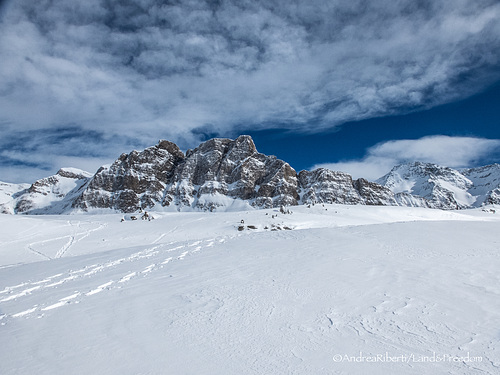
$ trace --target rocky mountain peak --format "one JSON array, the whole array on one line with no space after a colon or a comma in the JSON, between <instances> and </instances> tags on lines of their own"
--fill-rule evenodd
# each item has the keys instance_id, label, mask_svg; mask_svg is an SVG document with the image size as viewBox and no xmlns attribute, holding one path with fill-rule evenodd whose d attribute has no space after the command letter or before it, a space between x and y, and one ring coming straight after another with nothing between
<instances>
[{"instance_id":1,"label":"rocky mountain peak","mask_svg":"<svg viewBox=\"0 0 500 375\"><path fill-rule=\"evenodd\" d=\"M227 205L227 198L247 201L248 204L260 207L271 207L281 204L290 204L295 203L298 196L296 192L296 172L286 163L271 156L259 154L251 137L247 136L240 136L236 140L215 138L205 142L193 150L189 150L183 163L179 165L174 175L173 180L165 192L165 200L164 205L176 204L181 209L191 207L201 209L212 210Z\"/></svg>"},{"instance_id":2,"label":"rocky mountain peak","mask_svg":"<svg viewBox=\"0 0 500 375\"><path fill-rule=\"evenodd\" d=\"M275 157L259 153L251 137L244 135L234 140L225 138L215 138L202 143L198 147L183 153L176 144L162 139L154 146L121 154L111 165L103 166L92 176L88 173L74 168L62 168L54 175L37 181L30 186L0 186L0 213L65 213L75 211L112 210L122 212L135 212L143 210L240 210L252 207L267 208L303 204L325 203L411 206L448 209L459 209L486 204L500 204L500 165L496 164L462 171L429 163L415 162L397 166L375 183L361 178L356 180L346 173L321 168L311 171L302 171L298 174L289 164Z\"/></svg>"},{"instance_id":3,"label":"rocky mountain peak","mask_svg":"<svg viewBox=\"0 0 500 375\"><path fill-rule=\"evenodd\" d=\"M161 141L155 146L149 147L140 152L135 150L127 154L122 154L110 167L101 167L81 194L73 204L74 208L85 210L93 208L109 208L125 212L132 212L153 206L163 198L163 192L166 182L172 177L175 167L184 159L184 155L175 144L168 141Z\"/></svg>"},{"instance_id":4,"label":"rocky mountain peak","mask_svg":"<svg viewBox=\"0 0 500 375\"><path fill-rule=\"evenodd\" d=\"M159 149L162 149L167 151L170 154L180 159L184 159L184 155L182 152L176 144L167 140L160 140L157 146L155 146Z\"/></svg>"},{"instance_id":5,"label":"rocky mountain peak","mask_svg":"<svg viewBox=\"0 0 500 375\"><path fill-rule=\"evenodd\" d=\"M54 213L59 214L64 212L69 208L76 197L78 190L90 180L91 174L76 168L61 168L55 175L37 180L26 189L18 192L11 197L15 198L10 202L5 203L0 207L0 211L6 212L19 213L39 214Z\"/></svg>"},{"instance_id":6,"label":"rocky mountain peak","mask_svg":"<svg viewBox=\"0 0 500 375\"><path fill-rule=\"evenodd\" d=\"M74 179L78 180L85 179L92 177L92 174L89 173L85 171L75 168L62 168L55 174L62 177Z\"/></svg>"}]
</instances>

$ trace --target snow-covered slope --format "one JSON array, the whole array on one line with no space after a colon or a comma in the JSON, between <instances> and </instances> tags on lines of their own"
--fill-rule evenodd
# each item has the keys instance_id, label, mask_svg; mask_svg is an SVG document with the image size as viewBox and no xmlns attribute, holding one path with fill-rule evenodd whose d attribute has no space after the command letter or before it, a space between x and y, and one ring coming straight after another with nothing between
<instances>
[{"instance_id":1,"label":"snow-covered slope","mask_svg":"<svg viewBox=\"0 0 500 375\"><path fill-rule=\"evenodd\" d=\"M9 213L46 214L59 214L67 211L71 206L76 197L81 193L80 189L90 180L91 174L87 172L74 168L61 168L56 175L38 180L30 186L20 185L18 186L24 186L24 190L18 190L17 193L11 195L11 199L0 203L0 212Z\"/></svg>"},{"instance_id":2,"label":"snow-covered slope","mask_svg":"<svg viewBox=\"0 0 500 375\"><path fill-rule=\"evenodd\" d=\"M463 170L462 174L469 179L473 183L473 187L468 190L471 195L477 197L475 204L477 206L484 204L500 204L500 164L493 164L487 166Z\"/></svg>"},{"instance_id":3,"label":"snow-covered slope","mask_svg":"<svg viewBox=\"0 0 500 375\"><path fill-rule=\"evenodd\" d=\"M7 214L14 214L15 199L17 195L24 190L28 189L30 185L28 184L17 184L2 182L0 180L0 213Z\"/></svg>"},{"instance_id":4,"label":"snow-covered slope","mask_svg":"<svg viewBox=\"0 0 500 375\"><path fill-rule=\"evenodd\" d=\"M314 374L499 374L500 285L497 229L500 223L498 214L479 210L445 211L418 208L330 205L292 207L293 214L281 214L278 209L227 213L156 213L153 220L131 220L130 215L0 216L0 313L0 337L4 338L0 352L0 374Z\"/></svg>"},{"instance_id":5,"label":"snow-covered slope","mask_svg":"<svg viewBox=\"0 0 500 375\"><path fill-rule=\"evenodd\" d=\"M454 169L429 163L415 162L394 167L389 173L376 182L386 187L396 194L395 199L402 205L406 205L447 209L460 209L480 206L484 204L499 204L496 198L499 191L500 175L498 164L467 170L462 173Z\"/></svg>"}]
</instances>

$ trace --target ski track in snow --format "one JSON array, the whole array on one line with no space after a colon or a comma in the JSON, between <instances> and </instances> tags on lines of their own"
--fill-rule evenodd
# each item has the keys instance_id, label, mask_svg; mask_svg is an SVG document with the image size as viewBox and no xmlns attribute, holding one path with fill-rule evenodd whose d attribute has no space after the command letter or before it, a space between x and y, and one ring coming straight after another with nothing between
<instances>
[{"instance_id":1,"label":"ski track in snow","mask_svg":"<svg viewBox=\"0 0 500 375\"><path fill-rule=\"evenodd\" d=\"M73 230L73 234L61 236L39 241L36 241L28 244L26 247L27 250L36 254L48 260L55 258L59 258L63 257L70 248L75 244L86 238L94 232L105 228L108 225L105 223L100 225L96 228L80 231L76 231L81 228L81 223L79 220L76 224L77 228L78 229ZM36 248L44 245L45 244L64 239L68 239L66 243L60 248L58 250L53 257L47 254ZM69 226L74 227L73 223L71 221L67 221Z\"/></svg>"},{"instance_id":2,"label":"ski track in snow","mask_svg":"<svg viewBox=\"0 0 500 375\"><path fill-rule=\"evenodd\" d=\"M159 271L167 264L177 260L183 260L187 255L196 253L205 248L212 247L216 240L209 239L179 245L175 243L151 246L141 251L135 252L128 256L98 264L92 264L79 269L69 271L45 277L40 280L24 282L16 285L5 287L0 293L0 308L4 305L23 302L24 297L30 296L36 300L36 294L49 289L55 289L60 285L86 279L91 280L95 275L112 270L116 273L117 267L125 268L121 276L88 290L75 291L69 295L58 298L56 303L51 297L51 301L43 300L44 296L40 295L41 300L37 300L31 307L15 313L0 315L3 326L8 318L29 318L36 315L43 317L45 313L68 305L81 303L87 298L91 298L103 292L122 287L126 283L145 277L150 273ZM155 257L160 259L139 271L131 271L129 265L134 262ZM67 244L57 252L60 258L74 242L74 236L71 237ZM177 251L180 255L163 258L163 254ZM158 243L165 235L161 235L153 244ZM224 239L218 241L223 244Z\"/></svg>"},{"instance_id":3,"label":"ski track in snow","mask_svg":"<svg viewBox=\"0 0 500 375\"><path fill-rule=\"evenodd\" d=\"M146 345L148 357L157 359L145 373L160 373L168 365L179 373L256 373L324 374L339 373L435 373L498 374L498 321L499 278L495 268L498 250L496 239L489 235L486 242L468 237L470 244L456 248L449 244L451 236L442 237L439 227L430 234L438 243L420 242L422 235L414 229L433 229L432 225L366 227L350 226L334 231L318 230L306 221L301 227L312 231L273 232L270 236L245 238L246 232L233 234L214 232L196 234L204 237L168 242L168 226L162 226L141 243L135 242L130 247L68 259L72 246L91 232L84 232L78 223L71 228L51 240L34 242L37 237L31 237L20 246L21 251L30 241L34 251L48 252L40 257L64 258L52 261L50 267L22 266L18 274L8 270L0 295L0 329L11 333L13 340L5 341L15 349L5 350L4 368L9 370L7 359L19 348L19 369L29 360L39 367L39 358L22 355L43 343L43 329L58 328L75 316L89 318L88 324L113 334L113 330L106 331L110 316L108 310L96 310L102 307L116 306L126 295L139 299L117 320L121 327L130 324L138 341ZM367 353L396 355L412 353L416 355L469 353L484 356L484 363L449 363L427 368L417 365L380 364L367 372L354 364L335 367L330 356L340 353L356 355L360 348ZM85 359L95 357L108 350L115 337L96 340L95 335L90 335L90 340L83 343L93 350ZM165 357L163 349L153 352L165 341L164 331L171 338L181 337ZM158 287L150 296L151 287L162 286L170 272L182 276L167 285L168 292ZM211 362L221 364L218 371L188 364L200 355L202 367ZM128 353L136 353L137 344L129 347L120 348L118 365ZM447 224L448 234L458 234L458 230ZM216 246L232 239L238 240L228 246ZM480 256L491 257L491 262L477 261ZM203 350L192 356L194 344ZM20 338L25 339L24 346L14 344ZM483 321L475 324L476 316L482 317ZM175 239L186 239L181 232ZM51 338L52 342L60 337L59 333ZM149 302L154 307L143 309ZM404 235L396 234L399 227Z\"/></svg>"}]
</instances>

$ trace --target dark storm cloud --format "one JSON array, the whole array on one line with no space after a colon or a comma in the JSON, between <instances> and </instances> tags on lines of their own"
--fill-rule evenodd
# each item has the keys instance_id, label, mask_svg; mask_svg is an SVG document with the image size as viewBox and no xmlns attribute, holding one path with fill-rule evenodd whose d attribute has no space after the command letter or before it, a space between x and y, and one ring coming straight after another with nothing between
<instances>
[{"instance_id":1,"label":"dark storm cloud","mask_svg":"<svg viewBox=\"0 0 500 375\"><path fill-rule=\"evenodd\" d=\"M248 128L265 128L277 124L301 131L319 131L348 121L426 108L477 93L500 77L500 4L495 0L402 0L384 1L346 0L330 1L220 1L98 0L74 1L52 0L15 0L5 6L0 31L0 122L10 124L4 135L21 127L26 130L48 129L75 122L88 131L100 131L108 138L117 137L115 150L123 139L136 138L136 145L149 144L162 136L190 146L206 134L234 134Z\"/></svg>"}]
</instances>

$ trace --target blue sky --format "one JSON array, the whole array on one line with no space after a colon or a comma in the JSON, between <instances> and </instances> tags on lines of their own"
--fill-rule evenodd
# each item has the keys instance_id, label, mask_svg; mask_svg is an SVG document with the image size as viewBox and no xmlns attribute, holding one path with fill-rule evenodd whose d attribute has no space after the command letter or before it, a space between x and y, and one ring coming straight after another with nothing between
<instances>
[{"instance_id":1,"label":"blue sky","mask_svg":"<svg viewBox=\"0 0 500 375\"><path fill-rule=\"evenodd\" d=\"M500 3L496 0L378 0L307 0L189 1L139 0L115 1L105 0L13 0L0 2L0 181L26 182L55 173L60 167L71 166L94 172L100 165L110 163L121 153L155 144L160 139L172 140L185 150L212 136L233 138L240 134L252 134L260 152L277 155L298 170L321 166L347 171L356 177L377 178L397 163L416 159L460 168L498 161L499 137L500 27Z\"/></svg>"},{"instance_id":2,"label":"blue sky","mask_svg":"<svg viewBox=\"0 0 500 375\"><path fill-rule=\"evenodd\" d=\"M343 124L332 131L315 134L294 133L284 129L278 129L250 132L260 152L275 155L291 164L295 169L300 170L324 165L333 169L346 171L357 177L368 177L372 179L380 177L390 168L398 163L417 160L406 148L398 151L389 161L375 160L362 169L358 164L366 160L369 155L368 149L396 140L406 140L414 144L421 143L429 148L429 153L422 153L418 160L441 163L455 168L473 167L500 162L500 143L489 140L500 140L500 84L498 83L484 91L465 99L428 109L407 114L369 119ZM432 152L434 147L442 147L447 151L444 156L438 157ZM464 141L474 146L474 152L467 149L458 141ZM427 145L425 140L441 140L435 145Z\"/></svg>"}]
</instances>

